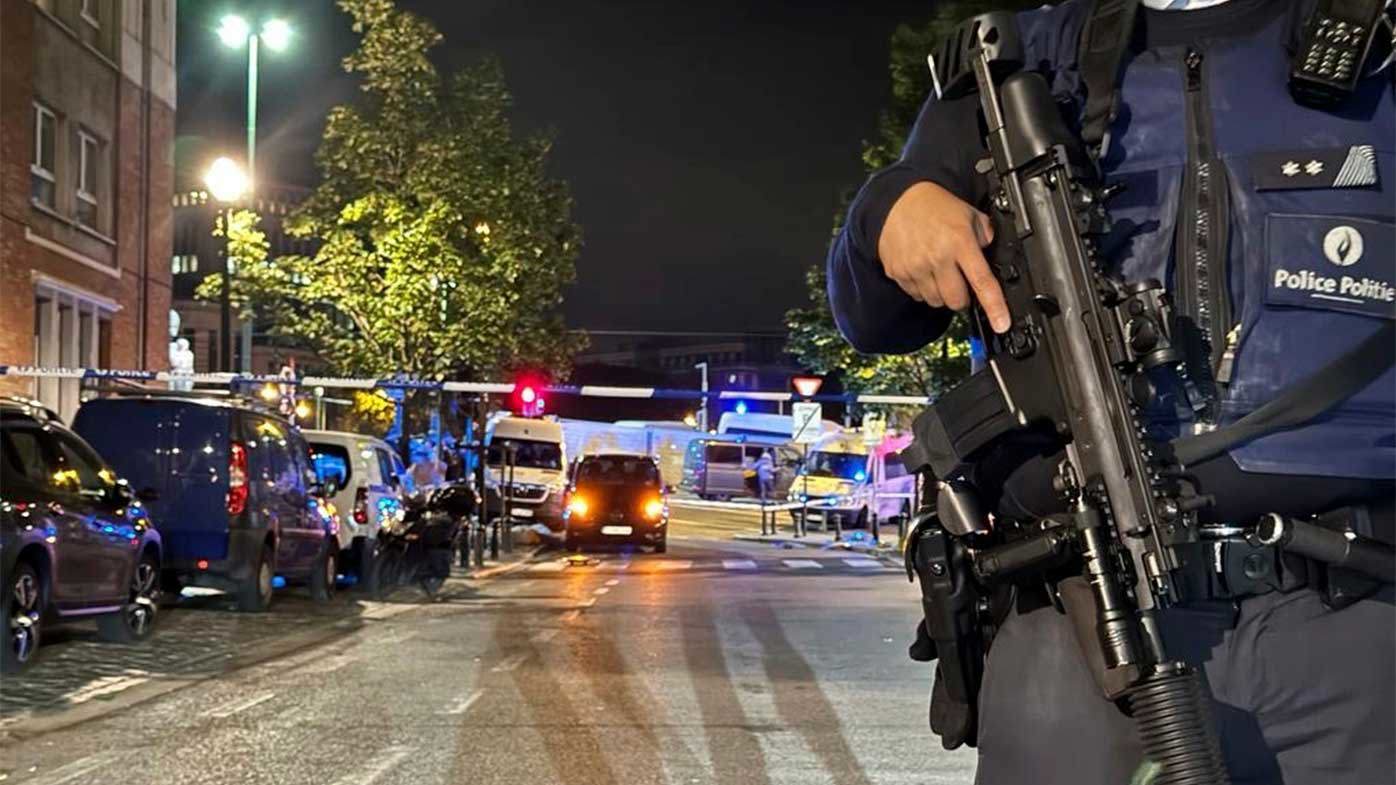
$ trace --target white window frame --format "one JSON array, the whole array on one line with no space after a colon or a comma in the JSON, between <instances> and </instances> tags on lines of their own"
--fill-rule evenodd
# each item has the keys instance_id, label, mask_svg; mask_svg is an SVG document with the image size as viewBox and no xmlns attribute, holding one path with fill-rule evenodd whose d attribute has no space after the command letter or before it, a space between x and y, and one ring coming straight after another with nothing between
<instances>
[{"instance_id":1,"label":"white window frame","mask_svg":"<svg viewBox=\"0 0 1396 785\"><path fill-rule=\"evenodd\" d=\"M56 174L43 166L43 119L46 118L52 129L54 167L57 168L57 116L53 111L37 101L32 103L35 115L35 138L30 167L31 173L47 180L56 187Z\"/></svg>"},{"instance_id":2,"label":"white window frame","mask_svg":"<svg viewBox=\"0 0 1396 785\"><path fill-rule=\"evenodd\" d=\"M97 17L95 8L96 0L81 0L80 7L80 15L83 20L93 27L100 30L101 26L100 21Z\"/></svg>"},{"instance_id":3,"label":"white window frame","mask_svg":"<svg viewBox=\"0 0 1396 785\"><path fill-rule=\"evenodd\" d=\"M98 138L82 129L78 129L77 134L79 142L78 178L76 191L77 197L89 203L95 208L98 204L98 200L95 183L86 182L88 172L89 144L92 156L97 156L100 151L101 143Z\"/></svg>"}]
</instances>

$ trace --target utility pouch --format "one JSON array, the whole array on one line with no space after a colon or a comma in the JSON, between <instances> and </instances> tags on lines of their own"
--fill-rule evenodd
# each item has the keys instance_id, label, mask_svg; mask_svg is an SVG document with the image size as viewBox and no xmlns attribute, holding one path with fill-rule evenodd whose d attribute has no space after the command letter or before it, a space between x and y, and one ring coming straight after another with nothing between
<instances>
[{"instance_id":1,"label":"utility pouch","mask_svg":"<svg viewBox=\"0 0 1396 785\"><path fill-rule=\"evenodd\" d=\"M925 513L915 523L907 546L906 559L909 573L914 574L920 585L924 618L917 628L917 639L909 653L913 659L920 661L938 660L929 716L931 728L941 739L945 750L955 749L964 744L975 746L977 739L977 702L983 674L986 644L979 620L980 592L972 577L969 555L965 546L941 527L935 513Z\"/></svg>"}]
</instances>

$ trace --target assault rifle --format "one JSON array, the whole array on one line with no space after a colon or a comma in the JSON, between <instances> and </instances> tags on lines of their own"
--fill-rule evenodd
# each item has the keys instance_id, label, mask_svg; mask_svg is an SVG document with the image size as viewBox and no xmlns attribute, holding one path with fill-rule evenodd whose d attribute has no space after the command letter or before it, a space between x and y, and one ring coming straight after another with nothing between
<instances>
[{"instance_id":1,"label":"assault rifle","mask_svg":"<svg viewBox=\"0 0 1396 785\"><path fill-rule=\"evenodd\" d=\"M982 613L966 585L987 586L1053 568L1053 598L1068 614L1101 693L1131 713L1160 785L1227 782L1205 687L1197 670L1168 653L1160 629L1158 611L1179 601L1180 546L1198 540L1197 510L1211 503L1186 485L1167 445L1148 438L1142 412L1155 400L1157 374L1182 373L1180 352L1171 339L1169 301L1159 281L1125 283L1108 271L1096 247L1109 226L1105 205L1116 190L1104 183L1082 140L1068 128L1042 74L1022 69L1022 50L1012 14L994 13L972 18L933 57L938 92L946 98L978 92L988 157L976 169L988 180L995 239L988 258L1013 316L1010 330L996 336L977 306L970 315L985 343L988 369L948 393L918 419L909 468L928 470L941 482L936 514L923 520L912 543L923 539L932 545L913 558L924 585L940 581L941 600L927 600L927 631L939 650L942 677L954 697L972 706L981 651L961 634ZM1053 483L1068 511L1037 522L996 521L992 532L965 477L984 455L1026 435L1062 448Z\"/></svg>"}]
</instances>

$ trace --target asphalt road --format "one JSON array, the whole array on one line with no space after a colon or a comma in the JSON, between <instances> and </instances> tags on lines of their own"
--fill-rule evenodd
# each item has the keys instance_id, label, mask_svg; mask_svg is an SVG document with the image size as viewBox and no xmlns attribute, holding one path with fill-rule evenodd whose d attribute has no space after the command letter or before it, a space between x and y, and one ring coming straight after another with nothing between
<instances>
[{"instance_id":1,"label":"asphalt road","mask_svg":"<svg viewBox=\"0 0 1396 785\"><path fill-rule=\"evenodd\" d=\"M42 785L101 783L292 783L343 785L466 783L602 785L709 783L775 784L969 783L974 755L944 752L926 727L928 672L904 654L919 610L913 589L890 561L819 547L789 548L731 540L744 516L677 510L668 555L593 553L585 563L548 555L479 580L452 579L445 603L364 603L352 594L325 608L290 595L265 616L234 615L213 598L168 612L155 639L135 647L104 646L77 632L54 644L30 674L0 683L0 782Z\"/></svg>"}]
</instances>

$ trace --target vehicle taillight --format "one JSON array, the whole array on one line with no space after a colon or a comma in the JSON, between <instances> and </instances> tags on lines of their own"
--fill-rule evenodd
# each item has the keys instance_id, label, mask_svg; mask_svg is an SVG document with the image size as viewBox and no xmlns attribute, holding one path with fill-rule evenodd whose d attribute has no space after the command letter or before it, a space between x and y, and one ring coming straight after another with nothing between
<instances>
[{"instance_id":1,"label":"vehicle taillight","mask_svg":"<svg viewBox=\"0 0 1396 785\"><path fill-rule=\"evenodd\" d=\"M230 454L228 474L227 511L229 515L239 515L245 510L248 494L247 456L244 445L239 442L232 442L230 448Z\"/></svg>"},{"instance_id":2,"label":"vehicle taillight","mask_svg":"<svg viewBox=\"0 0 1396 785\"><path fill-rule=\"evenodd\" d=\"M361 525L366 525L369 519L368 512L368 496L366 487L360 486L356 492L354 505L352 515L356 524Z\"/></svg>"}]
</instances>

